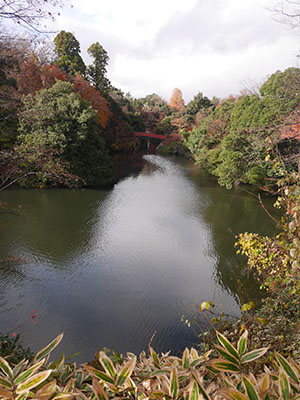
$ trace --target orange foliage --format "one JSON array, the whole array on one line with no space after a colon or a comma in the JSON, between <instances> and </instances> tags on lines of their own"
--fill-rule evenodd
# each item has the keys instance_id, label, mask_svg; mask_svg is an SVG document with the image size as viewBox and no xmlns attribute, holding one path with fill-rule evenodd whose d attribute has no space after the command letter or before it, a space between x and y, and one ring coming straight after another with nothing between
<instances>
[{"instance_id":1,"label":"orange foliage","mask_svg":"<svg viewBox=\"0 0 300 400\"><path fill-rule=\"evenodd\" d=\"M20 65L20 70L17 78L18 84L18 89L20 93L25 95L32 94L39 90L43 87L41 77L41 73L40 64L36 57L33 55L25 59Z\"/></svg>"},{"instance_id":2,"label":"orange foliage","mask_svg":"<svg viewBox=\"0 0 300 400\"><path fill-rule=\"evenodd\" d=\"M76 74L74 81L74 86L75 92L79 93L81 97L90 103L93 109L97 112L100 124L104 128L106 125L111 114L111 112L109 108L108 103L105 98L101 95L99 91L92 86L80 75Z\"/></svg>"},{"instance_id":3,"label":"orange foliage","mask_svg":"<svg viewBox=\"0 0 300 400\"><path fill-rule=\"evenodd\" d=\"M66 81L67 81L67 77L66 74L61 71L56 65L56 64L52 65L46 64L45 65L41 67L41 79L43 87L43 88L47 88L47 89L51 87L55 84L57 80Z\"/></svg>"},{"instance_id":4,"label":"orange foliage","mask_svg":"<svg viewBox=\"0 0 300 400\"><path fill-rule=\"evenodd\" d=\"M281 130L280 131L280 139L295 139L300 140L300 106L288 116Z\"/></svg>"},{"instance_id":5,"label":"orange foliage","mask_svg":"<svg viewBox=\"0 0 300 400\"><path fill-rule=\"evenodd\" d=\"M171 98L168 104L168 105L172 110L176 110L180 112L182 112L185 106L184 101L182 97L182 93L180 89L176 88L173 91Z\"/></svg>"}]
</instances>

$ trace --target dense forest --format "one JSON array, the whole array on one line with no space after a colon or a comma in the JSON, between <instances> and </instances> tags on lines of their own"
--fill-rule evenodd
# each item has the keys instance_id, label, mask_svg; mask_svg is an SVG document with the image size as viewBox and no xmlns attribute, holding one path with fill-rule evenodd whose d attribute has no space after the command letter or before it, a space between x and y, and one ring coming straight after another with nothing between
<instances>
[{"instance_id":1,"label":"dense forest","mask_svg":"<svg viewBox=\"0 0 300 400\"><path fill-rule=\"evenodd\" d=\"M298 169L297 154L299 150L298 123L299 116L300 70L295 67L273 73L259 88L220 100L215 97L209 99L200 92L185 106L180 89L175 89L168 103L155 93L138 99L112 86L106 75L110 56L98 42L92 44L87 50L93 61L91 65L86 66L80 54L80 44L71 32L61 31L54 39L53 43L35 43L28 40L16 38L1 38L0 84L0 115L1 181L4 186L16 181L24 186L39 187L69 184L95 186L107 185L116 182L113 165L114 156L119 152L132 152L135 132L150 132L165 135L167 139L159 150L164 154L178 154L194 158L197 163L217 177L220 184L229 187L242 183L249 183L271 191L279 178L283 176L282 165L289 171ZM138 144L142 150L145 143L141 140Z\"/></svg>"}]
</instances>

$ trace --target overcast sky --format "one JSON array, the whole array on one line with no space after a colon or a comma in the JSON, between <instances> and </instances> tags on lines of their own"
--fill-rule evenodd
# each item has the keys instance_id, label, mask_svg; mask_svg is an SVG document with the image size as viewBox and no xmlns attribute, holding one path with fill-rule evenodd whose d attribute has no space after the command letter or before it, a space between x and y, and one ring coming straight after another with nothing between
<instances>
[{"instance_id":1,"label":"overcast sky","mask_svg":"<svg viewBox=\"0 0 300 400\"><path fill-rule=\"evenodd\" d=\"M299 48L299 36L284 25L274 21L269 10L275 0L108 0L72 0L73 8L65 7L55 22L55 29L71 31L80 42L82 55L86 63L91 63L85 51L91 44L97 41L106 49L110 58L108 69L108 77L114 86L130 93L135 97L142 97L148 94L157 93L168 101L173 90L176 86L181 89L186 103L200 91L209 98L215 95L222 98L232 94L238 94L245 84L258 83L277 70L283 70L288 67L297 66L297 55Z\"/></svg>"}]
</instances>

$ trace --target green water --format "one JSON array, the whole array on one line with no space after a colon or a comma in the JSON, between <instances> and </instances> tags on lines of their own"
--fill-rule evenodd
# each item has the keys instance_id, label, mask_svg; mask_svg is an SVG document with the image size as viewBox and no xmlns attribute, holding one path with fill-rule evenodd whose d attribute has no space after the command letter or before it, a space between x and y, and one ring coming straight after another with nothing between
<instances>
[{"instance_id":1,"label":"green water","mask_svg":"<svg viewBox=\"0 0 300 400\"><path fill-rule=\"evenodd\" d=\"M259 297L257 284L241 272L245 260L235 254L235 235L243 231L273 234L275 227L254 196L241 189L227 190L218 186L214 180L207 177L190 162L181 162L150 155L145 157L141 172L120 181L113 189L104 191L98 190L73 191L67 190L9 190L1 194L1 199L13 206L21 204L26 207L22 216L6 215L7 229L1 229L1 258L20 257L20 262L5 261L0 264L0 331L21 333L22 341L36 351L62 331L66 335L57 353L64 351L68 356L80 350L77 361L86 361L93 358L94 353L103 346L110 347L120 352L138 352L145 348L154 331L158 332L152 344L158 351L181 350L186 346L197 342L197 338L180 320L182 315L190 316L193 307L205 300L214 301L217 309L238 317L240 304ZM274 199L265 199L265 205L270 207ZM204 316L199 322L205 327ZM32 319L32 310L38 315Z\"/></svg>"}]
</instances>

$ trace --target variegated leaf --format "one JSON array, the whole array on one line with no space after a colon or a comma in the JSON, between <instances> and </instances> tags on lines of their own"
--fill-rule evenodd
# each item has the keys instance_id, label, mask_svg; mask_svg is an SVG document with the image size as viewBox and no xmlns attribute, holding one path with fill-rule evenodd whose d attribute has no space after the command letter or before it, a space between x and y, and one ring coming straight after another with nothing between
<instances>
[{"instance_id":1,"label":"variegated leaf","mask_svg":"<svg viewBox=\"0 0 300 400\"><path fill-rule=\"evenodd\" d=\"M236 360L239 360L239 355L235 348L234 348L224 335L223 336L220 332L216 331L217 338L219 342L230 354L236 358Z\"/></svg>"},{"instance_id":2,"label":"variegated leaf","mask_svg":"<svg viewBox=\"0 0 300 400\"><path fill-rule=\"evenodd\" d=\"M99 356L99 360L107 374L113 378L115 378L116 374L116 370L112 361L103 351L100 351Z\"/></svg>"},{"instance_id":3,"label":"variegated leaf","mask_svg":"<svg viewBox=\"0 0 300 400\"><path fill-rule=\"evenodd\" d=\"M237 390L229 388L230 389L224 389L218 390L217 394L221 396L223 398L230 400L249 400L246 396Z\"/></svg>"},{"instance_id":4,"label":"variegated leaf","mask_svg":"<svg viewBox=\"0 0 300 400\"><path fill-rule=\"evenodd\" d=\"M16 393L18 394L22 394L37 386L42 383L42 382L48 378L52 371L53 370L47 370L42 372L41 372L32 376L23 382L18 385L16 389Z\"/></svg>"},{"instance_id":5,"label":"variegated leaf","mask_svg":"<svg viewBox=\"0 0 300 400\"><path fill-rule=\"evenodd\" d=\"M59 344L63 337L63 334L60 334L49 344L45 347L40 350L35 356L33 361L39 361L43 359Z\"/></svg>"},{"instance_id":6,"label":"variegated leaf","mask_svg":"<svg viewBox=\"0 0 300 400\"><path fill-rule=\"evenodd\" d=\"M178 376L177 369L175 368L173 368L171 372L170 381L170 392L174 400L175 399L176 399L178 395L179 389Z\"/></svg>"},{"instance_id":7,"label":"variegated leaf","mask_svg":"<svg viewBox=\"0 0 300 400\"><path fill-rule=\"evenodd\" d=\"M9 380L8 380L5 378L0 376L0 389L7 389L11 390L12 389L12 385Z\"/></svg>"},{"instance_id":8,"label":"variegated leaf","mask_svg":"<svg viewBox=\"0 0 300 400\"><path fill-rule=\"evenodd\" d=\"M90 375L102 380L105 382L112 384L114 384L114 380L113 378L102 371L99 370L88 365L84 364L84 368L88 371Z\"/></svg>"},{"instance_id":9,"label":"variegated leaf","mask_svg":"<svg viewBox=\"0 0 300 400\"><path fill-rule=\"evenodd\" d=\"M259 397L257 392L255 388L251 382L245 377L244 376L243 381L244 385L248 396L250 400L259 400Z\"/></svg>"},{"instance_id":10,"label":"variegated leaf","mask_svg":"<svg viewBox=\"0 0 300 400\"><path fill-rule=\"evenodd\" d=\"M241 357L241 362L244 363L250 362L255 360L259 358L265 354L268 350L268 348L261 348L249 352L245 354Z\"/></svg>"},{"instance_id":11,"label":"variegated leaf","mask_svg":"<svg viewBox=\"0 0 300 400\"><path fill-rule=\"evenodd\" d=\"M11 379L13 378L13 372L11 368L6 360L0 356L0 367L2 371L3 371L5 375Z\"/></svg>"},{"instance_id":12,"label":"variegated leaf","mask_svg":"<svg viewBox=\"0 0 300 400\"><path fill-rule=\"evenodd\" d=\"M222 360L224 359L217 359L212 361L212 367L218 371L220 371L236 373L240 371L239 366L228 361L229 362Z\"/></svg>"},{"instance_id":13,"label":"variegated leaf","mask_svg":"<svg viewBox=\"0 0 300 400\"><path fill-rule=\"evenodd\" d=\"M45 385L41 388L39 389L35 395L35 399L38 400L47 400L56 393L57 388L56 381L55 379Z\"/></svg>"},{"instance_id":14,"label":"variegated leaf","mask_svg":"<svg viewBox=\"0 0 300 400\"><path fill-rule=\"evenodd\" d=\"M20 375L16 377L14 381L15 385L17 385L23 382L39 369L43 364L44 363L44 359L39 362L40 363L35 364L29 368L25 371L20 374Z\"/></svg>"},{"instance_id":15,"label":"variegated leaf","mask_svg":"<svg viewBox=\"0 0 300 400\"><path fill-rule=\"evenodd\" d=\"M297 372L291 365L283 356L278 353L277 352L276 357L277 359L280 364L287 374L291 378L297 383L299 382L299 380L297 376Z\"/></svg>"},{"instance_id":16,"label":"variegated leaf","mask_svg":"<svg viewBox=\"0 0 300 400\"><path fill-rule=\"evenodd\" d=\"M289 400L290 398L290 386L287 374L282 370L281 370L279 374L279 383L280 391L281 395L284 400Z\"/></svg>"},{"instance_id":17,"label":"variegated leaf","mask_svg":"<svg viewBox=\"0 0 300 400\"><path fill-rule=\"evenodd\" d=\"M247 347L247 345L248 332L246 329L245 331L241 337L240 338L238 342L238 352L241 357L245 352Z\"/></svg>"},{"instance_id":18,"label":"variegated leaf","mask_svg":"<svg viewBox=\"0 0 300 400\"><path fill-rule=\"evenodd\" d=\"M217 345L215 345L215 347L219 354L225 358L226 360L239 366L239 361L229 353L222 347Z\"/></svg>"},{"instance_id":19,"label":"variegated leaf","mask_svg":"<svg viewBox=\"0 0 300 400\"><path fill-rule=\"evenodd\" d=\"M108 396L105 390L101 384L99 383L97 379L93 378L92 381L92 388L98 399L99 400L108 400Z\"/></svg>"},{"instance_id":20,"label":"variegated leaf","mask_svg":"<svg viewBox=\"0 0 300 400\"><path fill-rule=\"evenodd\" d=\"M136 363L136 357L133 357L133 358L127 361L118 373L117 379L116 380L116 384L119 386L123 386L127 380L131 375L135 367Z\"/></svg>"}]
</instances>

